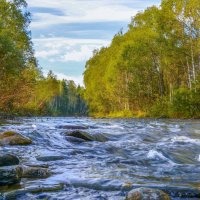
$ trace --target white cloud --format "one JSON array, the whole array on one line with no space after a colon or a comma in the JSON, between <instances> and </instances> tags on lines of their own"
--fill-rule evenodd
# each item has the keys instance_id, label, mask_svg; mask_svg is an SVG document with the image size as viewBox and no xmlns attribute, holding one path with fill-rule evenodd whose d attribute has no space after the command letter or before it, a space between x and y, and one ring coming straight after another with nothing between
<instances>
[{"instance_id":1,"label":"white cloud","mask_svg":"<svg viewBox=\"0 0 200 200\"><path fill-rule=\"evenodd\" d=\"M94 49L100 48L101 46L105 46L109 45L110 42L105 40L89 39L81 39L61 38L38 38L40 39L35 39L33 40L35 45L36 53L36 57L39 58L47 59L48 58L50 62L54 62L58 61L63 62L74 61L78 62L85 61L91 57Z\"/></svg>"},{"instance_id":2,"label":"white cloud","mask_svg":"<svg viewBox=\"0 0 200 200\"><path fill-rule=\"evenodd\" d=\"M73 50L68 52L64 54L65 55L61 57L61 60L62 62L73 61L79 62L88 60L92 55L92 53L95 48L99 48L101 46L89 45L82 45L79 50Z\"/></svg>"},{"instance_id":3,"label":"white cloud","mask_svg":"<svg viewBox=\"0 0 200 200\"><path fill-rule=\"evenodd\" d=\"M62 79L68 80L72 80L74 81L76 85L81 85L81 86L85 85L83 83L83 78L82 74L81 76L69 76L62 73L59 73L54 71L53 73L55 74L58 80L64 80ZM43 70L43 73L45 77L47 76L48 72L48 70Z\"/></svg>"},{"instance_id":4,"label":"white cloud","mask_svg":"<svg viewBox=\"0 0 200 200\"><path fill-rule=\"evenodd\" d=\"M106 22L115 22L130 21L131 17L137 13L137 11L130 8L119 6L112 7L114 8L104 7L96 8L92 10L87 10L85 13L69 16L68 15L60 16L48 13L36 13L34 16L36 20L32 22L31 27L34 28L44 28L50 26L61 24L80 23L85 23Z\"/></svg>"},{"instance_id":5,"label":"white cloud","mask_svg":"<svg viewBox=\"0 0 200 200\"><path fill-rule=\"evenodd\" d=\"M52 49L48 50L36 51L35 57L36 56L38 58L46 58L57 55L59 54L59 50L55 49L50 50Z\"/></svg>"},{"instance_id":6,"label":"white cloud","mask_svg":"<svg viewBox=\"0 0 200 200\"><path fill-rule=\"evenodd\" d=\"M106 22L115 22L130 21L131 17L137 13L138 9L130 7L124 3L130 1L120 1L114 0L107 1L103 0L99 1L95 0L92 1L88 0L58 0L54 1L50 0L28 0L29 7L40 7L45 8L56 9L61 15L53 14L53 12L37 12L33 14L33 21L31 25L32 28L44 28L50 26L59 24L80 23Z\"/></svg>"},{"instance_id":7,"label":"white cloud","mask_svg":"<svg viewBox=\"0 0 200 200\"><path fill-rule=\"evenodd\" d=\"M73 74L81 74L84 66L84 61L90 58L94 49L109 45L110 43L111 34L115 34L124 24L128 24L132 16L133 16L140 10L151 5L155 2L160 2L160 0L85 0L27 0L30 9L32 7L32 19L31 28L33 32L33 37L41 37L33 39L34 47L36 52L36 56L43 65L50 69L59 71L58 68L66 66L66 73L70 74L73 70ZM73 79L77 83L83 85L83 76L68 76L62 73L56 73L59 79ZM108 26L98 26L97 22L112 22L117 28L117 24L120 24L115 33L114 27L109 28ZM88 38L100 37L103 38L108 38L108 40L94 39L80 39L84 36ZM77 68L72 70L70 62L75 62L79 62L74 65ZM86 23L95 23L95 30L91 24L91 26L87 25L85 28ZM66 38L65 35L69 35L75 38ZM58 30L56 25L60 25ZM67 30L71 30L68 33ZM57 37L61 35L63 37ZM114 23L119 22L121 23Z\"/></svg>"},{"instance_id":8,"label":"white cloud","mask_svg":"<svg viewBox=\"0 0 200 200\"><path fill-rule=\"evenodd\" d=\"M41 45L41 44L46 46L47 47L59 47L65 45L69 45L86 44L100 44L107 45L111 42L109 40L93 39L77 39L73 38L57 37L51 37L47 38L41 37L43 38L37 38L33 39L33 42L37 45Z\"/></svg>"},{"instance_id":9,"label":"white cloud","mask_svg":"<svg viewBox=\"0 0 200 200\"><path fill-rule=\"evenodd\" d=\"M72 80L77 84L75 85L79 85L83 86L84 85L83 82L83 76L68 76L62 73L55 73L55 74L59 80L63 80L63 79L68 80Z\"/></svg>"}]
</instances>

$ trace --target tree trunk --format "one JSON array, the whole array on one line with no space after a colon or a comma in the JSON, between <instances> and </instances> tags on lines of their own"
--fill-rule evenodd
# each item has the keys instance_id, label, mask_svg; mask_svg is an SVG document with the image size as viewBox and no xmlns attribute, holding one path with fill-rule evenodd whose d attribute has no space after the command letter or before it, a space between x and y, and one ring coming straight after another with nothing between
<instances>
[{"instance_id":1,"label":"tree trunk","mask_svg":"<svg viewBox=\"0 0 200 200\"><path fill-rule=\"evenodd\" d=\"M188 74L188 86L190 89L191 91L191 79L190 68L188 60L188 57L186 57L187 62Z\"/></svg>"}]
</instances>

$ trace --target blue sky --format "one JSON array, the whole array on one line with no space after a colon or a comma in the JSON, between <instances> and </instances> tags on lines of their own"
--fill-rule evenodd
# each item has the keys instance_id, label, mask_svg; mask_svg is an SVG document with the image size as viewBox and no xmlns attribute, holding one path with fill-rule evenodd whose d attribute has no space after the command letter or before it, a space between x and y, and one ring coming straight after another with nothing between
<instances>
[{"instance_id":1,"label":"blue sky","mask_svg":"<svg viewBox=\"0 0 200 200\"><path fill-rule=\"evenodd\" d=\"M111 40L116 33L122 28L126 30L128 24L133 16L138 12L143 10L147 7L160 4L160 0L27 0L29 6L29 10L32 14L32 22L30 27L32 32L33 44L34 42L35 53L41 67L45 75L50 69L56 74L59 79L73 79L78 84L83 84L83 75L86 60L90 58L94 49L109 45Z\"/></svg>"}]
</instances>

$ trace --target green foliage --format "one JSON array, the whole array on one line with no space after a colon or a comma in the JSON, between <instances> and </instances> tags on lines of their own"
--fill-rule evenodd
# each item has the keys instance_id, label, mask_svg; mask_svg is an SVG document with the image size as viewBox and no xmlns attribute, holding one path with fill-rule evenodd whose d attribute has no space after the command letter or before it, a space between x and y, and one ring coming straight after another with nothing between
<instances>
[{"instance_id":1,"label":"green foliage","mask_svg":"<svg viewBox=\"0 0 200 200\"><path fill-rule=\"evenodd\" d=\"M110 46L95 51L93 57L87 61L84 76L84 80L86 88L85 97L87 101L92 115L101 116L116 116L125 114L127 111L133 115L137 116L170 117L200 117L199 109L199 101L198 76L200 73L200 61L199 57L200 53L200 24L199 22L200 4L198 0L184 1L186 0L163 0L159 8L154 6L146 9L144 12L140 12L134 17L129 25L129 30L124 34L121 32L115 35Z\"/></svg>"},{"instance_id":2,"label":"green foliage","mask_svg":"<svg viewBox=\"0 0 200 200\"><path fill-rule=\"evenodd\" d=\"M65 80L61 81L57 80L56 76L50 71L46 79L41 72L37 65L37 62L35 58L28 26L30 22L30 14L26 10L27 5L25 0L13 0L9 1L5 0L0 0L0 113L23 115L74 115L72 114L82 115L86 114L87 107L83 98L83 93L84 89L79 86L77 87L74 82Z\"/></svg>"},{"instance_id":3,"label":"green foliage","mask_svg":"<svg viewBox=\"0 0 200 200\"><path fill-rule=\"evenodd\" d=\"M191 90L191 91L186 88L181 88L176 90L173 99L172 108L172 113L174 117L181 117L188 118L193 117L200 116L200 91L199 89L195 91L195 89Z\"/></svg>"},{"instance_id":4,"label":"green foliage","mask_svg":"<svg viewBox=\"0 0 200 200\"><path fill-rule=\"evenodd\" d=\"M74 82L72 81L68 81L62 80L64 81L59 81L57 86L59 86L59 92L56 96L55 94L48 103L47 105L49 112L53 115L68 116L77 115L87 115L87 106L83 98L84 88L79 86L76 86Z\"/></svg>"},{"instance_id":5,"label":"green foliage","mask_svg":"<svg viewBox=\"0 0 200 200\"><path fill-rule=\"evenodd\" d=\"M170 116L169 111L170 113L171 105L168 100L169 99L164 98L162 99L160 99L156 102L155 103L149 110L149 111L148 115L152 117L159 118L165 118Z\"/></svg>"}]
</instances>

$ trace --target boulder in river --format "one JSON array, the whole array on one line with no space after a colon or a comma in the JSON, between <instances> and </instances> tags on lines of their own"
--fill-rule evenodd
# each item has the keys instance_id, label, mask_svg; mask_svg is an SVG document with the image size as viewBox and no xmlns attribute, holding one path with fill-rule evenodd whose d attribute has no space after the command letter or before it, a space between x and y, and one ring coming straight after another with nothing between
<instances>
[{"instance_id":1,"label":"boulder in river","mask_svg":"<svg viewBox=\"0 0 200 200\"><path fill-rule=\"evenodd\" d=\"M108 140L107 137L102 134L96 134L98 133L92 134L90 134L86 132L80 131L75 131L71 132L67 132L66 134L67 136L77 138L81 140L78 140L79 142L84 141L95 141L104 142Z\"/></svg>"},{"instance_id":2,"label":"boulder in river","mask_svg":"<svg viewBox=\"0 0 200 200\"><path fill-rule=\"evenodd\" d=\"M26 194L37 194L41 193L43 194L49 192L54 192L63 190L64 186L63 184L51 184L47 185L39 185L29 186L25 188L17 190L6 192L3 196L5 200L24 199L32 199L31 197ZM50 199L48 198L41 198L44 199ZM1 195L0 198L1 200ZM40 197L39 199L41 199Z\"/></svg>"},{"instance_id":3,"label":"boulder in river","mask_svg":"<svg viewBox=\"0 0 200 200\"><path fill-rule=\"evenodd\" d=\"M169 194L167 194L162 191L157 189L145 188L137 188L139 189L134 189L129 192L126 198L126 200L171 200L171 198L167 195Z\"/></svg>"},{"instance_id":4,"label":"boulder in river","mask_svg":"<svg viewBox=\"0 0 200 200\"><path fill-rule=\"evenodd\" d=\"M31 139L28 138L16 132L12 131L8 131L0 133L0 144L1 146L6 145L28 145L32 143Z\"/></svg>"},{"instance_id":5,"label":"boulder in river","mask_svg":"<svg viewBox=\"0 0 200 200\"><path fill-rule=\"evenodd\" d=\"M88 126L82 125L59 125L61 126L57 126L57 128L65 129L76 130L82 129L82 130L90 128Z\"/></svg>"},{"instance_id":6,"label":"boulder in river","mask_svg":"<svg viewBox=\"0 0 200 200\"><path fill-rule=\"evenodd\" d=\"M64 156L56 155L49 155L47 156L38 156L36 159L39 161L47 162L49 161L53 161L62 160L66 158Z\"/></svg>"},{"instance_id":7,"label":"boulder in river","mask_svg":"<svg viewBox=\"0 0 200 200\"><path fill-rule=\"evenodd\" d=\"M50 176L50 173L48 169L47 168L35 167L31 167L23 166L23 170L22 177L25 178L46 178Z\"/></svg>"},{"instance_id":8,"label":"boulder in river","mask_svg":"<svg viewBox=\"0 0 200 200\"><path fill-rule=\"evenodd\" d=\"M8 167L0 167L0 186L11 185L19 183L21 179L22 173L22 168L18 166L8 166L10 167L6 166Z\"/></svg>"},{"instance_id":9,"label":"boulder in river","mask_svg":"<svg viewBox=\"0 0 200 200\"><path fill-rule=\"evenodd\" d=\"M5 155L0 155L0 167L4 166L8 166L17 165L19 164L19 160L18 157L15 156L10 154L3 154Z\"/></svg>"}]
</instances>

